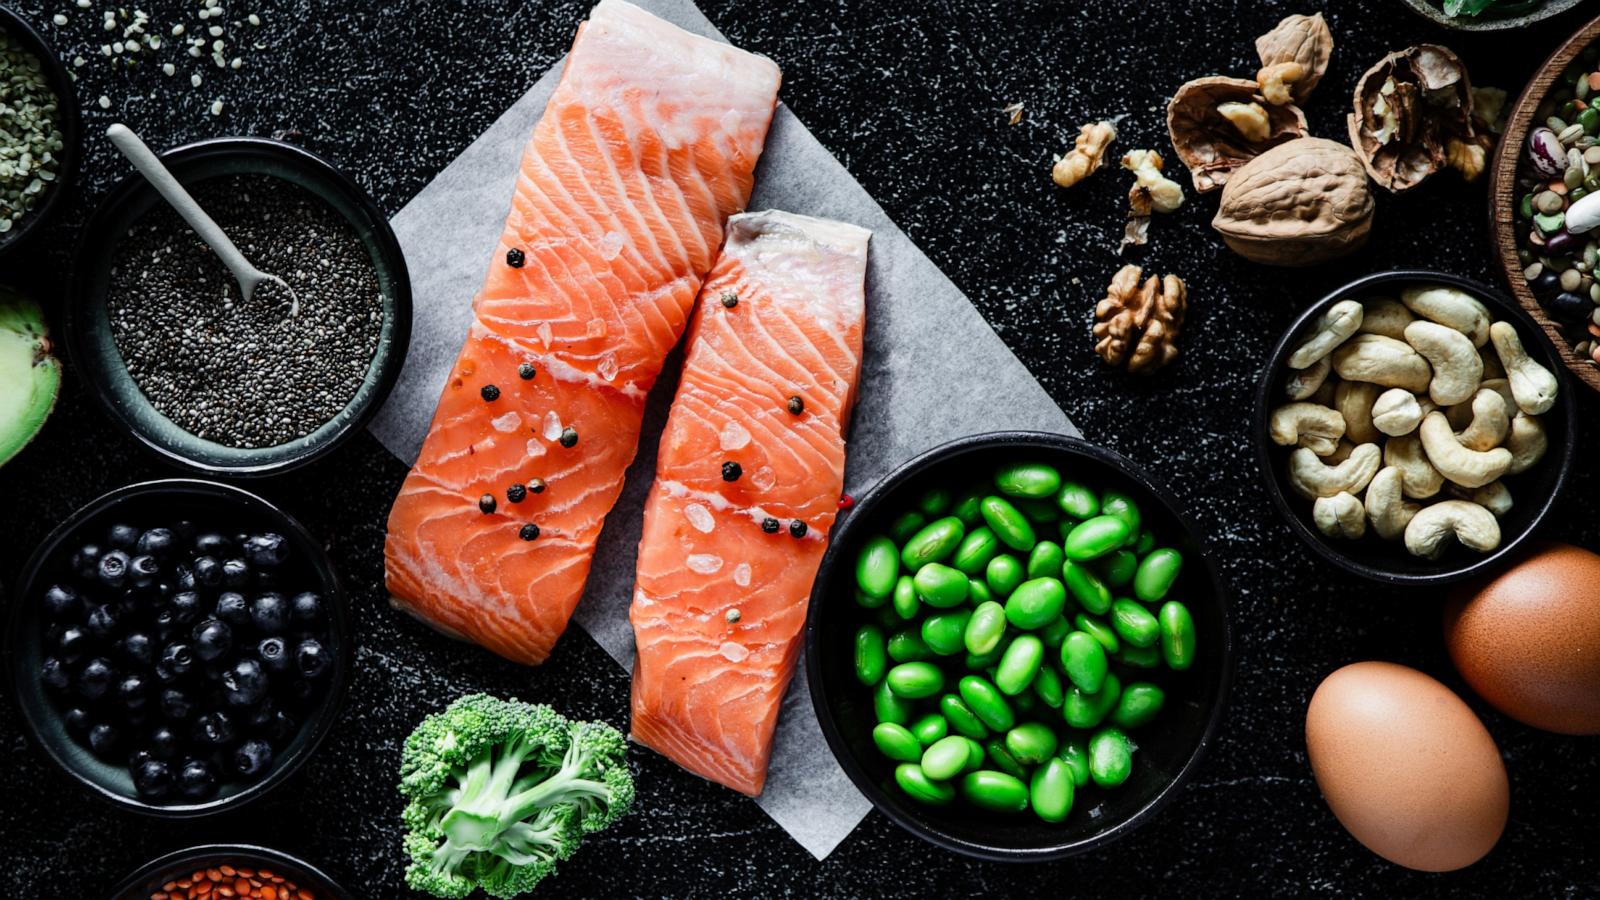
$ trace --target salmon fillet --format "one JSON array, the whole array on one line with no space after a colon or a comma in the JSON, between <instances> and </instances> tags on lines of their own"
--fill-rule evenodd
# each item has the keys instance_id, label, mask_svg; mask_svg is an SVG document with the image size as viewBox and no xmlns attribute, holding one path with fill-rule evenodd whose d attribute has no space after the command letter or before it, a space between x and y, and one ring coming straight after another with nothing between
<instances>
[{"instance_id":1,"label":"salmon fillet","mask_svg":"<svg viewBox=\"0 0 1600 900\"><path fill-rule=\"evenodd\" d=\"M701 776L754 797L763 789L779 707L797 661L809 597L841 496L845 466L844 433L860 369L864 318L864 280L869 232L856 226L778 212L734 215L721 257L704 286L690 334L683 374L659 448L657 477L647 500L630 618L638 647L632 690L631 737Z\"/></svg>"},{"instance_id":2,"label":"salmon fillet","mask_svg":"<svg viewBox=\"0 0 1600 900\"><path fill-rule=\"evenodd\" d=\"M602 0L580 28L559 83L524 154L513 202L463 348L440 399L426 441L390 512L385 550L387 586L397 605L438 628L519 662L540 664L562 634L583 591L596 541L636 451L645 397L686 325L702 280L715 261L727 217L745 206L776 101L781 72L766 58L690 34L620 0Z\"/></svg>"}]
</instances>

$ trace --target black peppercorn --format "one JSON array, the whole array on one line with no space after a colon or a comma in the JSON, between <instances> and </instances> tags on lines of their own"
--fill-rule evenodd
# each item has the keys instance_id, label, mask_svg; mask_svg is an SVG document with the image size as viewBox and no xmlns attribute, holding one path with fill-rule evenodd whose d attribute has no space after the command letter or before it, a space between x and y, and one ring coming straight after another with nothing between
<instances>
[{"instance_id":1,"label":"black peppercorn","mask_svg":"<svg viewBox=\"0 0 1600 900\"><path fill-rule=\"evenodd\" d=\"M498 399L501 393L499 388L495 385L489 384L482 387L480 393L482 397L485 401L492 402Z\"/></svg>"},{"instance_id":2,"label":"black peppercorn","mask_svg":"<svg viewBox=\"0 0 1600 900\"><path fill-rule=\"evenodd\" d=\"M525 253L519 248L510 248L506 254L506 261L509 266L515 268L520 268L524 265L525 259Z\"/></svg>"},{"instance_id":3,"label":"black peppercorn","mask_svg":"<svg viewBox=\"0 0 1600 900\"><path fill-rule=\"evenodd\" d=\"M732 461L722 463L721 472L723 480L727 482L733 482L738 480L742 474L742 468L739 463Z\"/></svg>"},{"instance_id":4,"label":"black peppercorn","mask_svg":"<svg viewBox=\"0 0 1600 900\"><path fill-rule=\"evenodd\" d=\"M526 497L527 493L527 489L522 483L514 483L506 490L506 495L509 502L514 503L521 503Z\"/></svg>"},{"instance_id":5,"label":"black peppercorn","mask_svg":"<svg viewBox=\"0 0 1600 900\"><path fill-rule=\"evenodd\" d=\"M796 415L800 415L804 410L804 401L800 396L796 395L790 397L787 402L787 408L790 413Z\"/></svg>"},{"instance_id":6,"label":"black peppercorn","mask_svg":"<svg viewBox=\"0 0 1600 900\"><path fill-rule=\"evenodd\" d=\"M807 534L808 528L805 522L797 519L790 521L789 528L789 533L796 538L802 538Z\"/></svg>"},{"instance_id":7,"label":"black peppercorn","mask_svg":"<svg viewBox=\"0 0 1600 900\"><path fill-rule=\"evenodd\" d=\"M737 306L739 299L736 293L729 292L721 295L720 301L724 307L730 309Z\"/></svg>"},{"instance_id":8,"label":"black peppercorn","mask_svg":"<svg viewBox=\"0 0 1600 900\"><path fill-rule=\"evenodd\" d=\"M494 496L486 493L479 498L478 504L480 511L486 514L490 514L494 513L497 507L497 502Z\"/></svg>"},{"instance_id":9,"label":"black peppercorn","mask_svg":"<svg viewBox=\"0 0 1600 900\"><path fill-rule=\"evenodd\" d=\"M519 377L523 380L531 380L536 376L537 372L536 368L532 363L524 362L519 365L518 371Z\"/></svg>"},{"instance_id":10,"label":"black peppercorn","mask_svg":"<svg viewBox=\"0 0 1600 900\"><path fill-rule=\"evenodd\" d=\"M525 541L532 541L538 538L540 534L540 528L535 524L529 523L522 526L519 531L519 537Z\"/></svg>"},{"instance_id":11,"label":"black peppercorn","mask_svg":"<svg viewBox=\"0 0 1600 900\"><path fill-rule=\"evenodd\" d=\"M762 530L766 533L770 534L777 533L780 529L780 523L778 519L771 517L765 517L761 524Z\"/></svg>"},{"instance_id":12,"label":"black peppercorn","mask_svg":"<svg viewBox=\"0 0 1600 900\"><path fill-rule=\"evenodd\" d=\"M570 448L574 446L578 443L578 434L575 428L569 426L562 430L559 439L560 445L565 448Z\"/></svg>"},{"instance_id":13,"label":"black peppercorn","mask_svg":"<svg viewBox=\"0 0 1600 900\"><path fill-rule=\"evenodd\" d=\"M527 485L528 490L535 494L543 493L546 488L546 482L540 478L534 478L529 481Z\"/></svg>"}]
</instances>

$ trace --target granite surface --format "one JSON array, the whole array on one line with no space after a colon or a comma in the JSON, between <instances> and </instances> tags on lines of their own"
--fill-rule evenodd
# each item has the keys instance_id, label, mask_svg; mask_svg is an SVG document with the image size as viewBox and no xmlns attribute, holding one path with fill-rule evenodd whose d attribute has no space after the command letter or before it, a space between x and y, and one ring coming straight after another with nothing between
<instances>
[{"instance_id":1,"label":"granite surface","mask_svg":"<svg viewBox=\"0 0 1600 900\"><path fill-rule=\"evenodd\" d=\"M1119 148L1166 145L1162 109L1171 90L1191 76L1255 71L1252 39L1281 17L1322 3L872 3L837 0L775 4L706 0L705 12L736 43L772 56L786 69L785 101L964 291L1089 438L1127 454L1157 474L1203 523L1232 592L1240 668L1224 733L1193 782L1154 823L1091 857L1030 868L971 862L925 847L874 813L827 860L817 863L752 804L640 751L638 812L566 862L544 892L569 896L936 896L1000 892L1119 896L1180 894L1593 896L1600 893L1600 779L1595 740L1541 734L1478 706L1505 755L1513 792L1512 822L1492 855L1467 871L1435 877L1401 870L1367 853L1333 821L1308 774L1302 735L1303 707L1320 678L1341 663L1370 657L1414 664L1459 687L1438 640L1438 592L1380 589L1329 569L1300 544L1271 506L1248 442L1248 411L1264 353L1300 307L1357 274L1418 265L1496 281L1485 228L1484 189L1442 175L1404 198L1382 197L1370 246L1346 263L1293 273L1255 267L1231 255L1208 230L1215 196L1196 198L1151 226L1151 244L1130 257L1190 282L1192 308L1181 360L1155 378L1137 382L1100 369L1087 334L1092 307L1114 269L1126 179L1111 172L1066 193L1051 186L1047 169L1085 119L1121 115ZM359 644L353 700L324 748L296 777L255 808L201 823L158 823L113 811L77 792L22 735L12 703L0 703L0 746L6 747L0 897L91 897L154 854L208 840L258 840L317 861L364 898L404 897L393 782L399 743L419 715L464 691L481 689L547 700L576 716L626 719L626 679L587 635L571 631L545 666L528 671L447 641L389 609L381 587L382 521L404 469L365 434L303 474L253 484L322 536L353 590ZM79 88L89 135L121 117L160 147L212 135L285 133L344 167L389 213L398 209L564 52L583 2L230 2L229 20L257 11L265 23L241 41L243 67L225 71L181 57L176 78L149 64L127 73L99 57L101 0L84 12L67 0L27 0L19 5L66 53L86 56ZM75 507L120 483L170 474L114 428L72 374L42 439L0 472L0 571L7 581L49 529ZM1445 41L1468 60L1477 82L1515 89L1573 19L1503 38L1449 36L1384 0L1342 1L1326 9L1338 44L1329 74L1306 109L1316 133L1339 138L1354 79L1384 52L1420 40ZM125 168L94 138L69 207L34 253L0 260L0 276L56 298L70 273L76 225ZM1546 529L1549 535L1600 547L1593 395L1583 396L1578 466ZM195 22L192 2L148 3L158 26ZM1002 106L1023 102L1023 123L1006 126ZM71 15L66 28L47 24L56 11Z\"/></svg>"}]
</instances>

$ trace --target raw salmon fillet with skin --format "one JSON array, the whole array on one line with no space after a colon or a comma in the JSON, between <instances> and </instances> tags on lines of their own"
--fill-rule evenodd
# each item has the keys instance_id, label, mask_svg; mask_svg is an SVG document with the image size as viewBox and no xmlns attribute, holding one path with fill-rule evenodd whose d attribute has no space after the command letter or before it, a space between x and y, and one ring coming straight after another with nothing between
<instances>
[{"instance_id":1,"label":"raw salmon fillet with skin","mask_svg":"<svg viewBox=\"0 0 1600 900\"><path fill-rule=\"evenodd\" d=\"M582 594L598 536L636 452L645 397L686 326L703 278L714 264L727 218L745 206L776 101L781 72L765 58L684 31L620 0L603 0L580 28L557 87L525 152L513 202L466 340L437 407L426 441L391 510L385 549L387 586L397 605L436 627L519 662L536 665L548 657ZM507 490L542 478L547 488L513 503ZM494 513L480 512L479 497L495 499ZM560 443L567 427L578 435L574 447ZM520 534L530 523L540 530L532 541ZM522 265L512 266L511 250L522 253ZM532 379L519 374L524 363L534 368Z\"/></svg>"},{"instance_id":2,"label":"raw salmon fillet with skin","mask_svg":"<svg viewBox=\"0 0 1600 900\"><path fill-rule=\"evenodd\" d=\"M869 232L856 226L777 212L733 216L721 257L703 288L688 343L682 378L660 444L656 479L646 503L631 618L637 646L632 692L631 736L696 774L754 797L763 790L777 716L798 657L808 601L843 489L846 424L853 401L862 356L865 270ZM731 483L723 477L724 462L736 462L743 472ZM791 396L803 398L803 410L798 416L787 408ZM781 528L770 535L761 526L770 516ZM806 523L804 537L793 537L791 522Z\"/></svg>"}]
</instances>

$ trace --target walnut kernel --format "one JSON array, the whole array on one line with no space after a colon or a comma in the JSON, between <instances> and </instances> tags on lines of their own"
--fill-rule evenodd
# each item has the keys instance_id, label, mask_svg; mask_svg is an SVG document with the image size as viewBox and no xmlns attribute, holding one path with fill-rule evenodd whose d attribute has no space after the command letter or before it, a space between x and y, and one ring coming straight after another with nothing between
<instances>
[{"instance_id":1,"label":"walnut kernel","mask_svg":"<svg viewBox=\"0 0 1600 900\"><path fill-rule=\"evenodd\" d=\"M1271 124L1266 111L1259 103L1226 102L1218 105L1217 112L1230 122L1246 140L1254 143L1267 141L1271 133Z\"/></svg>"},{"instance_id":2,"label":"walnut kernel","mask_svg":"<svg viewBox=\"0 0 1600 900\"><path fill-rule=\"evenodd\" d=\"M1162 277L1152 275L1141 284L1142 269L1136 265L1127 265L1117 272L1109 285L1106 297L1097 305L1092 333L1096 341L1095 350L1108 365L1124 368L1132 374L1148 374L1171 362L1180 352L1176 344L1185 316L1187 304L1187 290L1182 280L1172 274Z\"/></svg>"},{"instance_id":3,"label":"walnut kernel","mask_svg":"<svg viewBox=\"0 0 1600 900\"><path fill-rule=\"evenodd\" d=\"M1293 102L1292 86L1304 76L1304 68L1299 62L1287 61L1263 67L1258 71L1256 79L1263 97L1273 106L1282 106Z\"/></svg>"},{"instance_id":4,"label":"walnut kernel","mask_svg":"<svg viewBox=\"0 0 1600 900\"><path fill-rule=\"evenodd\" d=\"M1115 126L1107 120L1083 125L1075 141L1074 148L1056 162L1052 170L1052 177L1055 183L1064 188L1071 187L1097 170L1101 165L1106 149L1116 136Z\"/></svg>"}]
</instances>

